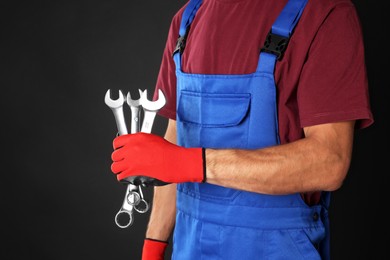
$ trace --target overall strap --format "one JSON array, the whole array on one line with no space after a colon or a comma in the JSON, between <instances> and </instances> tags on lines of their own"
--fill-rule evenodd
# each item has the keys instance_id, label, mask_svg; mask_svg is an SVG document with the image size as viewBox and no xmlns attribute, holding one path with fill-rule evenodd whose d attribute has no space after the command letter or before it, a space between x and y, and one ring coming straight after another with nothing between
<instances>
[{"instance_id":1,"label":"overall strap","mask_svg":"<svg viewBox=\"0 0 390 260\"><path fill-rule=\"evenodd\" d=\"M266 72L273 74L274 72L275 64L277 60L281 60L286 49L290 38L297 23L308 1L309 0L289 0L275 21L271 29L266 38L266 40L260 54L258 68L257 66L257 71Z\"/></svg>"},{"instance_id":2,"label":"overall strap","mask_svg":"<svg viewBox=\"0 0 390 260\"><path fill-rule=\"evenodd\" d=\"M181 69L181 56L184 50L186 43L187 36L192 22L199 8L202 3L202 0L190 0L182 15L181 23L179 31L179 35L177 41L175 49L172 54L175 62L176 64L177 69Z\"/></svg>"}]
</instances>

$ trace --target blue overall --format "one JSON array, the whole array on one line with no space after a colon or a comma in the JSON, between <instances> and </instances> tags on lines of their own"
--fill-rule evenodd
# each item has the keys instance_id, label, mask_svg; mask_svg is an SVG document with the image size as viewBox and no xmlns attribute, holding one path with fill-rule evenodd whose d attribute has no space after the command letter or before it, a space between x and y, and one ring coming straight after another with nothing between
<instances>
[{"instance_id":1,"label":"blue overall","mask_svg":"<svg viewBox=\"0 0 390 260\"><path fill-rule=\"evenodd\" d=\"M242 191L204 183L184 183L177 186L177 209L172 260L218 259L222 260L237 259L243 260L264 259L329 259L329 246L327 208L329 200L329 193L323 193L321 205L308 206L302 199L300 194L282 195L269 195ZM179 145L188 147L256 149L279 144L276 91L274 76L275 64L280 56L271 51L261 51L258 66L255 72L250 74L232 75L189 74L181 70L181 58L186 36L197 11L201 5L202 0L191 0L183 13L178 44L173 56L176 65L177 87L177 140ZM273 25L270 34L289 38L305 7L307 0L289 0Z\"/></svg>"}]
</instances>

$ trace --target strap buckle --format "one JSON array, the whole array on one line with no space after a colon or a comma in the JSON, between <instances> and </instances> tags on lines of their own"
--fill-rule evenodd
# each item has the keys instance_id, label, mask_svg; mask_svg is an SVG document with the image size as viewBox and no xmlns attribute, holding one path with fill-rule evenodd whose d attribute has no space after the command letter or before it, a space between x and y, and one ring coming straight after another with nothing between
<instances>
[{"instance_id":1,"label":"strap buckle","mask_svg":"<svg viewBox=\"0 0 390 260\"><path fill-rule=\"evenodd\" d=\"M275 34L270 31L267 36L263 47L261 50L262 51L276 55L278 60L281 60L286 49L289 41L289 37L286 37Z\"/></svg>"},{"instance_id":2,"label":"strap buckle","mask_svg":"<svg viewBox=\"0 0 390 260\"><path fill-rule=\"evenodd\" d=\"M177 38L176 46L172 54L173 57L178 51L181 55L182 54L186 46L186 42L188 34L189 34L190 27L189 25L186 29L185 34L182 36L179 35L178 40Z\"/></svg>"},{"instance_id":3,"label":"strap buckle","mask_svg":"<svg viewBox=\"0 0 390 260\"><path fill-rule=\"evenodd\" d=\"M177 40L176 46L172 54L173 57L178 51L181 55L183 53L186 43L187 34L183 35L185 36L179 36Z\"/></svg>"}]
</instances>

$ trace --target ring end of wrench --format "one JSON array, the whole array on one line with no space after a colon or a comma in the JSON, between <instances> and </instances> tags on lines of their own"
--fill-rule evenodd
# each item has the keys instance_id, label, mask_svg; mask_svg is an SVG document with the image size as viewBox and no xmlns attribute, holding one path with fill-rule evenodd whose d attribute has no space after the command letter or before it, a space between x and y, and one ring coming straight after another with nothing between
<instances>
[{"instance_id":1,"label":"ring end of wrench","mask_svg":"<svg viewBox=\"0 0 390 260\"><path fill-rule=\"evenodd\" d=\"M118 227L123 228L123 229L128 227L132 225L134 221L134 218L131 213L125 210L120 210L115 216L115 222ZM128 221L122 224L120 218L122 216L126 216L128 217Z\"/></svg>"}]
</instances>

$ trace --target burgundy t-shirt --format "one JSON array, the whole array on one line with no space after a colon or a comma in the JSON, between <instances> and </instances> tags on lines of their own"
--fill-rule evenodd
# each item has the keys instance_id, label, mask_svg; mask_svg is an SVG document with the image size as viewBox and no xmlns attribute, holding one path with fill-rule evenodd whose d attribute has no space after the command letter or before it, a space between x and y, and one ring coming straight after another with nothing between
<instances>
[{"instance_id":1,"label":"burgundy t-shirt","mask_svg":"<svg viewBox=\"0 0 390 260\"><path fill-rule=\"evenodd\" d=\"M361 25L355 8L350 0L309 0L291 38L283 59L276 64L275 77L277 88L279 131L281 143L287 143L304 137L303 127L346 120L356 120L356 128L368 127L373 121L369 100ZM203 0L191 26L182 58L182 70L187 73L208 74L245 74L254 72L258 64L260 50L273 23L288 0ZM175 66L172 56L176 43L182 15L186 3L176 14L172 20L156 85L155 99L159 88L163 91L167 99L167 103L158 114L172 119L176 119L176 83ZM305 195L306 202L310 204L317 202L319 192Z\"/></svg>"}]
</instances>

